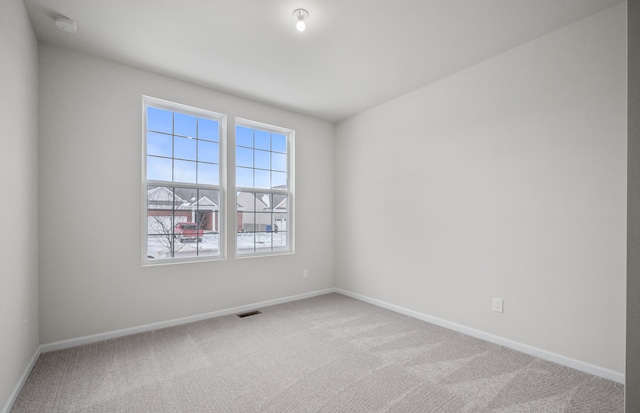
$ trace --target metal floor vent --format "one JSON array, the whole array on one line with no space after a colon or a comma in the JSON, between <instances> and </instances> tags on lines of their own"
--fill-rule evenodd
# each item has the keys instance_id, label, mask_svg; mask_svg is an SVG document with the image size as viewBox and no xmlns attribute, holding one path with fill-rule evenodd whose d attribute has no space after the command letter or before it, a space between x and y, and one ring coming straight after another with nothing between
<instances>
[{"instance_id":1,"label":"metal floor vent","mask_svg":"<svg viewBox=\"0 0 640 413\"><path fill-rule=\"evenodd\" d=\"M238 317L242 318L255 315L261 314L261 312L256 310L257 311L252 311L244 313L237 314Z\"/></svg>"}]
</instances>

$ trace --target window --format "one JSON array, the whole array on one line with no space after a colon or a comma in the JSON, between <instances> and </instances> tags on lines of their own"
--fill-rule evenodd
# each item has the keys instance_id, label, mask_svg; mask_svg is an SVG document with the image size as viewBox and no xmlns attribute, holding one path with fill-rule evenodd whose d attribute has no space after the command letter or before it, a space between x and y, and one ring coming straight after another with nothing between
<instances>
[{"instance_id":1,"label":"window","mask_svg":"<svg viewBox=\"0 0 640 413\"><path fill-rule=\"evenodd\" d=\"M148 97L144 97L144 150L144 193L145 263L150 264L161 262L219 258L224 256L224 238L222 221L224 217L223 182L223 151L226 116Z\"/></svg>"},{"instance_id":2,"label":"window","mask_svg":"<svg viewBox=\"0 0 640 413\"><path fill-rule=\"evenodd\" d=\"M293 131L236 118L236 236L237 234L236 251L238 255L293 252L293 214L292 153Z\"/></svg>"}]
</instances>

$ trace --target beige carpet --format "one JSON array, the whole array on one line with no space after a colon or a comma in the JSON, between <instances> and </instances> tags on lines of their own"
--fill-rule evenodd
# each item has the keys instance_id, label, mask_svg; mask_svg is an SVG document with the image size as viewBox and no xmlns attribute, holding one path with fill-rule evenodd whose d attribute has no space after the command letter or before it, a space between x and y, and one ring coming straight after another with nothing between
<instances>
[{"instance_id":1,"label":"beige carpet","mask_svg":"<svg viewBox=\"0 0 640 413\"><path fill-rule=\"evenodd\" d=\"M13 407L12 413L35 412L344 412L551 412L610 413L623 412L623 386L618 384L545 361L336 294L331 294L262 309L262 314L244 318L228 316L41 355Z\"/></svg>"}]
</instances>

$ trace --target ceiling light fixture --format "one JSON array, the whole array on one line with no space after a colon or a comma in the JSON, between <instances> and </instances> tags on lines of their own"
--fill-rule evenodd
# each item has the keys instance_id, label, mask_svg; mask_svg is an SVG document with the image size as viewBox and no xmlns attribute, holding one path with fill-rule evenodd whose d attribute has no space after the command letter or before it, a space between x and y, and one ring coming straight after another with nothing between
<instances>
[{"instance_id":1,"label":"ceiling light fixture","mask_svg":"<svg viewBox=\"0 0 640 413\"><path fill-rule=\"evenodd\" d=\"M58 28L66 32L71 33L76 33L78 29L77 27L77 23L73 20L67 17L63 16L59 16L55 18L55 23Z\"/></svg>"},{"instance_id":2,"label":"ceiling light fixture","mask_svg":"<svg viewBox=\"0 0 640 413\"><path fill-rule=\"evenodd\" d=\"M304 31L306 27L306 24L304 20L309 17L309 14L307 10L301 8L299 9L294 10L293 15L297 20L296 27L298 31Z\"/></svg>"}]
</instances>

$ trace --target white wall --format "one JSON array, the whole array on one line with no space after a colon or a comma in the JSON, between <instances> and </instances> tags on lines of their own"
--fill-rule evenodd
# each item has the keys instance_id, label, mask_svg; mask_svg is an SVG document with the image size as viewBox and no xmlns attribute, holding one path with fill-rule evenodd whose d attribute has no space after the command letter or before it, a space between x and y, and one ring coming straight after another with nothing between
<instances>
[{"instance_id":1,"label":"white wall","mask_svg":"<svg viewBox=\"0 0 640 413\"><path fill-rule=\"evenodd\" d=\"M336 140L336 261L337 287L618 372L624 372L625 348L626 54L625 8L622 4L339 123ZM492 296L504 298L505 314L491 312ZM383 217L383 229L376 224Z\"/></svg>"},{"instance_id":2,"label":"white wall","mask_svg":"<svg viewBox=\"0 0 640 413\"><path fill-rule=\"evenodd\" d=\"M334 180L334 125L314 119L133 68L48 45L40 45L40 193L41 343L47 343L223 309L330 287L334 278L333 230ZM232 136L234 116L294 129L296 133L296 253L292 255L257 258L234 259L232 250L224 261L142 267L141 101L142 94L227 114L230 140L229 160L234 152ZM233 192L227 199L227 209L234 211ZM304 267L311 271L308 280L301 277Z\"/></svg>"},{"instance_id":3,"label":"white wall","mask_svg":"<svg viewBox=\"0 0 640 413\"><path fill-rule=\"evenodd\" d=\"M37 42L21 0L3 0L0 4L0 97L0 154L0 182L2 197L0 204L0 215L2 219L2 235L0 239L0 355L0 410L5 406L20 377L32 358L38 345L38 321L37 166ZM29 320L25 329L23 320Z\"/></svg>"}]
</instances>

